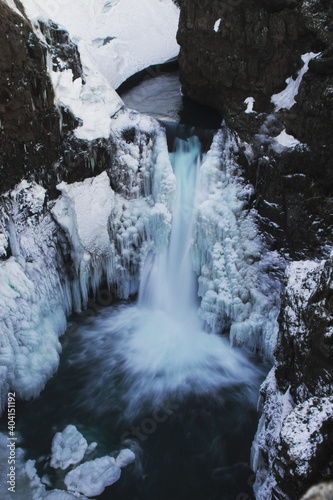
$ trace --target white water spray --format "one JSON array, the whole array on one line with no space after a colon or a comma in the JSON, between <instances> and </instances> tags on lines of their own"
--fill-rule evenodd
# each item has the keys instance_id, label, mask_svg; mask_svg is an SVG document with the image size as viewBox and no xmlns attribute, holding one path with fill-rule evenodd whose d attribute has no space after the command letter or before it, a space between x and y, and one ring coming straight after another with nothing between
<instances>
[{"instance_id":1,"label":"white water spray","mask_svg":"<svg viewBox=\"0 0 333 500\"><path fill-rule=\"evenodd\" d=\"M102 311L101 315L83 328L82 340L89 350L89 365L86 369L93 372L88 378L85 388L85 406L90 405L103 411L118 404L124 406L124 416L130 418L140 413L141 409L154 408L167 399L181 398L191 394L205 394L214 393L215 397L223 398L225 394L235 399L255 396L258 380L258 372L248 360L243 353L230 347L229 342L219 335L205 333L197 313L196 281L191 262L192 221L194 216L197 187L197 176L200 166L200 145L197 137L186 141L178 141L176 150L172 157L177 183L177 192L169 246L158 254L149 254L143 270L138 305L127 305L117 309ZM80 349L75 361L81 363L84 349ZM96 397L101 397L101 402L96 404Z\"/></svg>"}]
</instances>

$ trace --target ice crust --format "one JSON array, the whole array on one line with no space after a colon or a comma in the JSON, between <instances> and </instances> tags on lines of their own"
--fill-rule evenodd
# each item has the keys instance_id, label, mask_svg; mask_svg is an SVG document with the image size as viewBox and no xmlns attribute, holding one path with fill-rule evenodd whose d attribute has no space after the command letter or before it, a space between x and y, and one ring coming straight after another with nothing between
<instances>
[{"instance_id":1,"label":"ice crust","mask_svg":"<svg viewBox=\"0 0 333 500\"><path fill-rule=\"evenodd\" d=\"M257 230L255 210L244 210L252 192L252 186L244 182L235 160L235 153L237 149L236 139L226 131L220 131L215 137L211 148L200 169L201 197L197 208L193 239L192 252L194 268L198 276L199 287L198 294L202 298L199 314L215 332L230 332L231 343L235 345L245 345L253 349L257 348L271 358L275 345L278 328L277 319L279 308L279 294L280 286L277 279L268 276L267 269L283 268L276 253L267 252Z\"/></svg>"}]
</instances>

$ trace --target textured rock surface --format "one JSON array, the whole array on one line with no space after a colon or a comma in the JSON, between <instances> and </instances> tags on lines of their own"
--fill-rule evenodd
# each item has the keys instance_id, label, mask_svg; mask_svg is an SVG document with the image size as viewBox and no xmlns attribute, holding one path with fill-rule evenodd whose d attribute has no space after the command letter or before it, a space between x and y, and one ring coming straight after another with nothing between
<instances>
[{"instance_id":1,"label":"textured rock surface","mask_svg":"<svg viewBox=\"0 0 333 500\"><path fill-rule=\"evenodd\" d=\"M332 304L333 262L330 258L327 262L315 263L311 261L295 262L290 265L287 271L288 283L283 297L280 318L280 333L276 350L276 366L262 386L263 408L263 415L254 446L253 466L257 471L257 499L264 500L274 492L277 498L286 499L298 498L312 485L321 480L333 479L333 401L331 396L333 391L332 341L333 308Z\"/></svg>"},{"instance_id":2,"label":"textured rock surface","mask_svg":"<svg viewBox=\"0 0 333 500\"><path fill-rule=\"evenodd\" d=\"M67 108L55 107L55 95L48 71L48 64L55 71L63 71L69 69L73 72L73 78L81 78L84 83L79 53L75 44L70 40L67 32L51 22L47 24L41 22L38 27L41 38L38 38L19 1L16 2L22 12L21 16L0 0L0 43L2 48L0 56L0 192L4 192L14 187L22 178L39 183L45 187L51 197L57 196L56 185L63 180L67 182L74 182L99 173L112 166L116 149L116 140L108 139L97 139L89 142L77 139L73 131L80 123Z\"/></svg>"},{"instance_id":3,"label":"textured rock surface","mask_svg":"<svg viewBox=\"0 0 333 500\"><path fill-rule=\"evenodd\" d=\"M46 63L46 50L40 43L33 31L29 21L12 10L1 0L0 5L1 12L0 19L0 43L1 47L0 62L0 169L1 192L5 191L21 180L23 176L27 177L34 175L39 176L51 167L56 158L60 139L60 116L53 103L54 97L52 85L47 74Z\"/></svg>"},{"instance_id":4,"label":"textured rock surface","mask_svg":"<svg viewBox=\"0 0 333 500\"><path fill-rule=\"evenodd\" d=\"M331 139L333 132L332 94L333 84L332 53L333 34L332 29L333 11L331 2L323 0L229 0L217 1L181 0L181 11L178 39L181 47L180 60L181 83L184 93L196 100L212 106L219 110L230 126L236 130L242 139L253 145L251 156L244 154L243 165L247 175L256 188L256 206L263 217L274 223L268 229L277 243L287 248L294 256L315 255L324 244L332 245L332 234L333 148ZM286 78L295 76L302 65L301 55L312 51L323 55L310 63L310 69L303 78L295 104L290 110L282 110L271 116L275 109L270 100L272 95L281 92L285 87ZM289 150L283 149L278 155L272 146L271 138L276 136L284 129L309 147ZM255 98L254 109L256 113L246 114L244 100L250 96ZM319 239L318 228L321 232Z\"/></svg>"}]
</instances>

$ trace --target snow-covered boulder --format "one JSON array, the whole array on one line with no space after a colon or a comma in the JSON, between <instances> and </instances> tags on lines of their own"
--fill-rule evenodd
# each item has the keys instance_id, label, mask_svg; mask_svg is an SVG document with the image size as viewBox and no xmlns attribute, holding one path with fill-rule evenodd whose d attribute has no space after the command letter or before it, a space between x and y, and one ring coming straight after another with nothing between
<instances>
[{"instance_id":1,"label":"snow-covered boulder","mask_svg":"<svg viewBox=\"0 0 333 500\"><path fill-rule=\"evenodd\" d=\"M71 465L78 464L83 458L88 447L87 441L74 425L69 425L61 432L57 432L54 437L52 443L52 453L50 465L54 468L66 469Z\"/></svg>"},{"instance_id":2,"label":"snow-covered boulder","mask_svg":"<svg viewBox=\"0 0 333 500\"><path fill-rule=\"evenodd\" d=\"M97 496L101 494L107 486L109 486L116 482L121 477L121 469L117 466L114 458L107 456L84 463L77 467L66 475L65 480L64 480L68 490L77 493L81 493L89 497Z\"/></svg>"}]
</instances>

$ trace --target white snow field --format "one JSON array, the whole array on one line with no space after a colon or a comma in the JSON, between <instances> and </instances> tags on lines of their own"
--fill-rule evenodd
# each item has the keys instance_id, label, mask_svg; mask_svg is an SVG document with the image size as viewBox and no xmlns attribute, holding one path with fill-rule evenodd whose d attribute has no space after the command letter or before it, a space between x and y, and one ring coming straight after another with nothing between
<instances>
[{"instance_id":1,"label":"white snow field","mask_svg":"<svg viewBox=\"0 0 333 500\"><path fill-rule=\"evenodd\" d=\"M83 65L90 67L92 62L97 70L104 76L111 86L115 89L130 76L151 65L162 63L178 55L179 47L176 41L176 33L178 28L179 10L172 0L77 0L22 0L29 18L33 21L37 19L50 19L66 29L74 43L78 45Z\"/></svg>"}]
</instances>

